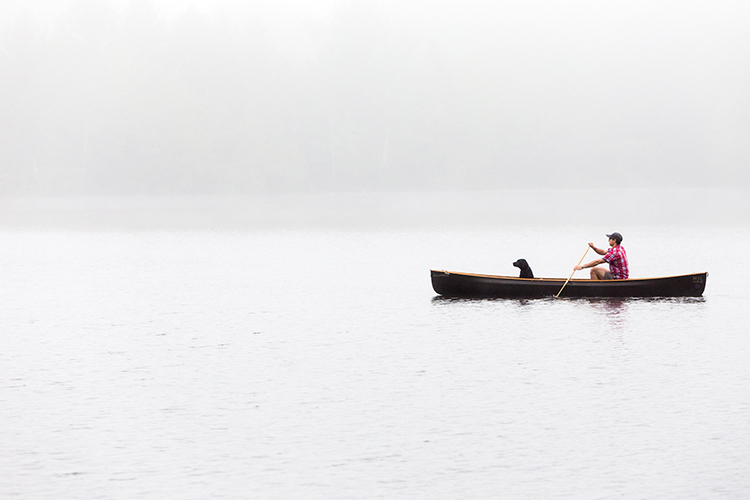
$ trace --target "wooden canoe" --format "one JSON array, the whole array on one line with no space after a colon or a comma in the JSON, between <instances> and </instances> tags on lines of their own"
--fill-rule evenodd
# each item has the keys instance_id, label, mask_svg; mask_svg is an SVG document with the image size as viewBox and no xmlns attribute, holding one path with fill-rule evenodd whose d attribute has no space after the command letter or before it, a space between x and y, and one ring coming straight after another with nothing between
<instances>
[{"instance_id":1,"label":"wooden canoe","mask_svg":"<svg viewBox=\"0 0 750 500\"><path fill-rule=\"evenodd\" d=\"M566 280L562 278L524 278L430 270L433 289L439 294L447 297L506 298L538 298L554 296L559 292ZM666 277L612 280L570 279L560 297L698 297L702 295L705 288L708 272Z\"/></svg>"}]
</instances>

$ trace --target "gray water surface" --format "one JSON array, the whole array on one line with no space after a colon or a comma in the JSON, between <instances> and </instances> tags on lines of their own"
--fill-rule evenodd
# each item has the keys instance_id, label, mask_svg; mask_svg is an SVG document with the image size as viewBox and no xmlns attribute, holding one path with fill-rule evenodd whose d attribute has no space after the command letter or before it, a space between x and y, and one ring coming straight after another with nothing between
<instances>
[{"instance_id":1,"label":"gray water surface","mask_svg":"<svg viewBox=\"0 0 750 500\"><path fill-rule=\"evenodd\" d=\"M526 257L537 276L566 277L590 239L602 247L604 237L581 228L228 231L0 231L0 497L29 499L386 498L745 498L750 492L750 351L747 262L717 256L750 243L748 229L682 228L672 231L629 227L625 241L634 277L710 271L704 298L694 299L610 300L447 300L436 297L429 283L429 268L514 275L513 260Z\"/></svg>"}]
</instances>

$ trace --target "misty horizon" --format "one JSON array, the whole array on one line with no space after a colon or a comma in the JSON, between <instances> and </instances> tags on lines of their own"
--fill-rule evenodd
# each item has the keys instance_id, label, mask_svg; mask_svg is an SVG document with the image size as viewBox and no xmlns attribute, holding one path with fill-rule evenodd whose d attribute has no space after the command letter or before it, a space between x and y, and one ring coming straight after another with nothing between
<instances>
[{"instance_id":1,"label":"misty horizon","mask_svg":"<svg viewBox=\"0 0 750 500\"><path fill-rule=\"evenodd\" d=\"M750 45L747 34L750 6L740 2L631 2L624 6L579 1L563 6L550 2L510 3L406 2L237 2L99 1L10 2L0 23L0 195L235 194L280 191L358 191L565 188L750 188Z\"/></svg>"}]
</instances>

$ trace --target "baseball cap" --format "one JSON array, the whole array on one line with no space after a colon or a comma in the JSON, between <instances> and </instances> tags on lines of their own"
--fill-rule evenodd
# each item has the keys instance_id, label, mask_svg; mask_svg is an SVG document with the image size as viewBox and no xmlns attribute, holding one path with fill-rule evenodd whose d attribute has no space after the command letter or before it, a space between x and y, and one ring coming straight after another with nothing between
<instances>
[{"instance_id":1,"label":"baseball cap","mask_svg":"<svg viewBox=\"0 0 750 500\"><path fill-rule=\"evenodd\" d=\"M611 239L615 239L616 240L618 244L622 242L623 238L621 234L618 232L614 232L611 234L607 234L606 236Z\"/></svg>"}]
</instances>

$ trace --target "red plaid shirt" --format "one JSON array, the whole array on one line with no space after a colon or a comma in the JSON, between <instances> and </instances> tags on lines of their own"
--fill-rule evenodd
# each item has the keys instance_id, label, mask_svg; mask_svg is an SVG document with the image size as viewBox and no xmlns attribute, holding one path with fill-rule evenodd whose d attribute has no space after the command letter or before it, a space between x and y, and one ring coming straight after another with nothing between
<instances>
[{"instance_id":1,"label":"red plaid shirt","mask_svg":"<svg viewBox=\"0 0 750 500\"><path fill-rule=\"evenodd\" d=\"M620 244L610 248L608 252L601 258L609 264L611 273L615 279L628 279L629 275L628 261L626 251Z\"/></svg>"}]
</instances>

